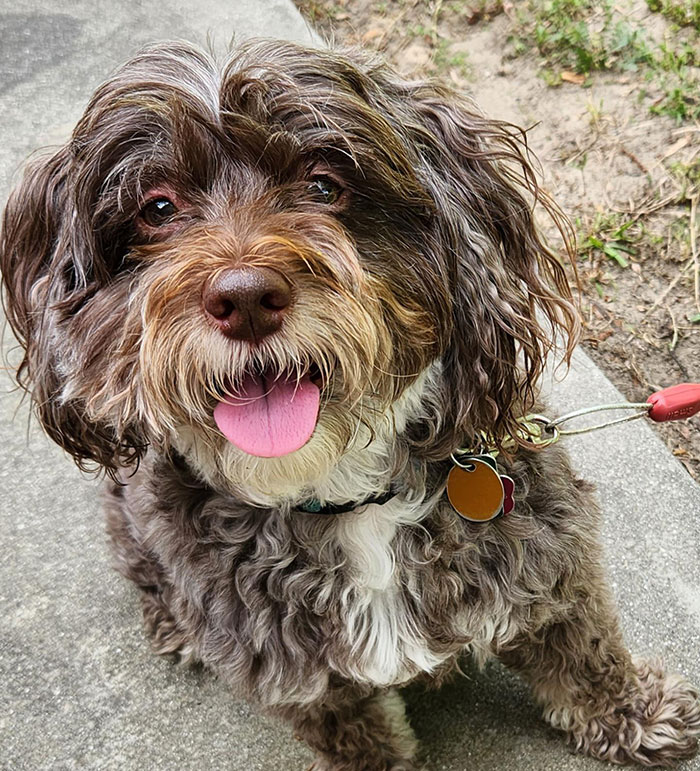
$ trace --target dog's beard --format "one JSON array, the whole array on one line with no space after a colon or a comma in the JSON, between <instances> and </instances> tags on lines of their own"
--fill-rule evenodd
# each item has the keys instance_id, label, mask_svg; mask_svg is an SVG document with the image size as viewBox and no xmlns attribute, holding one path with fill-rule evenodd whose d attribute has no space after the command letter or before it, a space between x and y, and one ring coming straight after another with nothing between
<instances>
[{"instance_id":1,"label":"dog's beard","mask_svg":"<svg viewBox=\"0 0 700 771\"><path fill-rule=\"evenodd\" d=\"M342 503L354 500L360 501L388 487L398 460L396 445L409 422L420 419L424 412L426 402L435 398L440 372L439 362L429 365L391 404L384 403L372 392L364 393L350 406L343 399L331 396L324 401L316 428L310 440L297 451L279 457L267 458L249 455L219 437L213 441L193 426L181 427L176 433L174 441L176 447L210 485L233 492L236 496L256 505L292 505L304 498L315 497L324 502Z\"/></svg>"},{"instance_id":2,"label":"dog's beard","mask_svg":"<svg viewBox=\"0 0 700 771\"><path fill-rule=\"evenodd\" d=\"M213 441L192 426L182 427L176 434L175 445L208 484L219 489L226 489L251 503L264 506L292 503L303 498L317 495L332 500L355 498L357 485L348 484L351 476L363 479L371 491L380 486L388 468L384 461L379 464L367 462L365 468L358 468L355 462L346 472L341 459L350 454L355 456L354 449L377 445L377 429L371 425L360 409L355 412L348 412L336 407L326 406L321 413L313 435L305 445L292 453L272 458L266 458L249 455L225 440ZM388 447L382 430L381 446Z\"/></svg>"}]
</instances>

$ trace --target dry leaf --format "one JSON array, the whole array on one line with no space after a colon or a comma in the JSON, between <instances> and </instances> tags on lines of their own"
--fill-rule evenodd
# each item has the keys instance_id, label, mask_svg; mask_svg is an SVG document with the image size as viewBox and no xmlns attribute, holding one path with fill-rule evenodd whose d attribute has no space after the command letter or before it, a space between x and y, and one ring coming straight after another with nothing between
<instances>
[{"instance_id":1,"label":"dry leaf","mask_svg":"<svg viewBox=\"0 0 700 771\"><path fill-rule=\"evenodd\" d=\"M662 161L669 157L684 147L689 143L691 139L690 134L686 134L678 140L669 148L666 151L660 158L660 161Z\"/></svg>"},{"instance_id":2,"label":"dry leaf","mask_svg":"<svg viewBox=\"0 0 700 771\"><path fill-rule=\"evenodd\" d=\"M559 74L562 81L570 83L577 85L582 85L585 81L585 75L576 73L571 71L563 71Z\"/></svg>"},{"instance_id":3,"label":"dry leaf","mask_svg":"<svg viewBox=\"0 0 700 771\"><path fill-rule=\"evenodd\" d=\"M373 27L366 31L362 37L362 41L366 43L378 37L384 33L383 29L377 27Z\"/></svg>"}]
</instances>

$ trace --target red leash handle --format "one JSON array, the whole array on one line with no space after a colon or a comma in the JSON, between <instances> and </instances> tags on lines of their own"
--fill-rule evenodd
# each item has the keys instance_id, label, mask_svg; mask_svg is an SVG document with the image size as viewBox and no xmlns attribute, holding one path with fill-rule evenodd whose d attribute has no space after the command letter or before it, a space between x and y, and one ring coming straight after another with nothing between
<instances>
[{"instance_id":1,"label":"red leash handle","mask_svg":"<svg viewBox=\"0 0 700 771\"><path fill-rule=\"evenodd\" d=\"M659 391L651 395L646 401L652 405L647 416L656 422L663 422L688 418L694 415L700 411L700 384L694 383L682 383Z\"/></svg>"}]
</instances>

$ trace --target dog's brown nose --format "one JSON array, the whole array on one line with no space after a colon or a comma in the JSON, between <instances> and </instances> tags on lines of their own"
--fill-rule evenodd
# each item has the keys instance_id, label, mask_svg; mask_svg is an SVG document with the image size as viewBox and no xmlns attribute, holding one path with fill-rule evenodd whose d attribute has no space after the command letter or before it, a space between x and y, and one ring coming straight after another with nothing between
<instances>
[{"instance_id":1,"label":"dog's brown nose","mask_svg":"<svg viewBox=\"0 0 700 771\"><path fill-rule=\"evenodd\" d=\"M290 286L282 275L271 269L247 267L236 269L229 269L219 274L205 288L203 294L204 309L208 316L226 336L239 340L259 340L279 330L284 316L291 303L292 295Z\"/></svg>"}]
</instances>

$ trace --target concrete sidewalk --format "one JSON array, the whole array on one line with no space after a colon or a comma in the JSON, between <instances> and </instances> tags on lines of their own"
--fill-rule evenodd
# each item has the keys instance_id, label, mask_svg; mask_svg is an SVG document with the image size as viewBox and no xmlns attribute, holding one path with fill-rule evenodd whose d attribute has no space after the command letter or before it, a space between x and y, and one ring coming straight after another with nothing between
<instances>
[{"instance_id":1,"label":"concrete sidewalk","mask_svg":"<svg viewBox=\"0 0 700 771\"><path fill-rule=\"evenodd\" d=\"M27 430L27 410L2 372L0 408L0 507L2 547L0 570L0 769L217 769L283 771L306 768L312 755L283 725L254 715L207 672L182 669L152 655L142 633L137 592L110 570L95 483L82 477L59 449L47 441L35 424ZM0 147L0 198L4 200L13 174L33 148L65 139L94 88L109 71L146 42L183 37L205 45L213 30L213 44L223 47L232 36L266 35L310 41L312 35L288 0L231 0L215 4L201 0L180 0L164 5L82 0L61 4L62 12L47 12L38 0L19 0L10 10L0 10L0 104L3 129ZM566 441L581 474L597 483L606 513L605 538L607 558L630 647L638 653L661 653L669 665L700 684L700 491L646 424L639 422ZM605 768L604 764L570 755L560 735L544 726L526 690L517 678L495 664L434 694L408 688L409 713L432 771L534 771ZM567 381L554 387L550 401L553 415L587 405L624 400L584 354L578 353ZM682 766L700 771L700 760Z\"/></svg>"}]
</instances>

